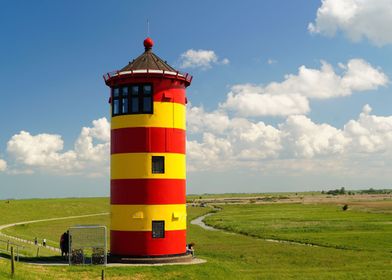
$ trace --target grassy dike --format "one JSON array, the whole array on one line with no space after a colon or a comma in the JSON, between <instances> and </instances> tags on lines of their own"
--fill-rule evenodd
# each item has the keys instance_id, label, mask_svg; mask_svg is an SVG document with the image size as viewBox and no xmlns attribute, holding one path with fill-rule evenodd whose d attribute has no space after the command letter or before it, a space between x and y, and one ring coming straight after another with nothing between
<instances>
[{"instance_id":1,"label":"grassy dike","mask_svg":"<svg viewBox=\"0 0 392 280\"><path fill-rule=\"evenodd\" d=\"M189 225L188 240L196 243L196 256L208 260L205 264L185 266L137 267L105 267L106 279L151 279L159 277L159 279L392 279L391 252L387 250L358 250L308 246L269 242L253 237L258 230L263 231L263 227L260 223L263 214L259 213L263 207L267 207L272 205L250 205L255 208L249 209L247 205L225 206L222 211L213 215L208 218L211 224L215 218L225 220L229 224L240 219L241 234L234 234L217 231L207 231L195 225ZM99 279L102 267L53 267L33 266L17 262L15 279ZM104 212L107 206L107 199L78 199L74 200L70 199L69 203L76 203L75 211L67 215L74 215ZM26 205L35 205L34 209L41 212L41 217L32 211L30 215L39 219L56 214L45 211L45 207L54 209L59 200L33 200L29 201L12 201L16 204ZM188 207L188 214L189 220L208 212L209 208ZM8 279L9 273L9 260L0 259L0 279ZM306 217L314 213L302 205L293 204L286 207L296 207L297 216L301 214ZM276 217L269 220L271 226L276 220L277 228L286 222L289 223L294 217L286 217L280 221ZM14 216L15 220L10 222L33 219L21 208L21 217ZM33 230L53 231L51 223L44 224ZM64 220L54 227L65 227L69 220ZM304 220L304 226L316 218L312 216ZM13 232L28 235L30 230ZM281 204L276 204L272 210L280 209ZM6 212L0 216L0 223L4 225L3 217ZM256 227L251 230L248 226L256 223ZM336 220L336 216L332 216L331 221ZM358 219L358 224L365 222ZM325 216L332 215L326 211ZM269 231L274 231L272 226Z\"/></svg>"}]
</instances>

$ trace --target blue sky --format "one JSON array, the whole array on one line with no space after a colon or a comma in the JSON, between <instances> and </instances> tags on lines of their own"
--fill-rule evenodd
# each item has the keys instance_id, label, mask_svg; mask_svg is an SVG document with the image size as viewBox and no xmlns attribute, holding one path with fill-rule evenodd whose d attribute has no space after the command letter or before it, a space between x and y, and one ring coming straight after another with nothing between
<instances>
[{"instance_id":1,"label":"blue sky","mask_svg":"<svg viewBox=\"0 0 392 280\"><path fill-rule=\"evenodd\" d=\"M268 1L110 1L5 1L0 12L0 97L0 198L75 196L103 196L109 193L108 122L109 118L108 91L102 78L104 73L121 68L143 52L142 42L147 35L147 18L150 23L150 35L155 43L153 51L177 69L193 74L194 79L188 90L188 193L221 192L256 192L318 190L343 186L349 188L390 187L392 176L388 174L392 164L392 102L390 82L392 75L392 36L386 27L392 24L391 10L392 1L384 0L378 2L353 0L297 1Z\"/></svg>"}]
</instances>

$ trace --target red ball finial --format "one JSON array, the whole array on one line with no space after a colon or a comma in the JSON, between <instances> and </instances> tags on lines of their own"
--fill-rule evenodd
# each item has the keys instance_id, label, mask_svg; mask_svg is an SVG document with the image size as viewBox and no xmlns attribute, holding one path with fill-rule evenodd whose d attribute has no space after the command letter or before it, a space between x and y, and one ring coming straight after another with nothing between
<instances>
[{"instance_id":1,"label":"red ball finial","mask_svg":"<svg viewBox=\"0 0 392 280\"><path fill-rule=\"evenodd\" d=\"M148 50L152 48L154 44L153 40L149 37L147 37L144 41L143 43L146 51L147 50Z\"/></svg>"}]
</instances>

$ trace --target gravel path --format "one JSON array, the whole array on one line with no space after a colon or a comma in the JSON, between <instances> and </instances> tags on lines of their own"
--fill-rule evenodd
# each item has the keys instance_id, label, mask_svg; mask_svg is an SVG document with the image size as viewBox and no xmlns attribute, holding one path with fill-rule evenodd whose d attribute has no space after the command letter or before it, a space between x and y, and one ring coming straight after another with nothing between
<instances>
[{"instance_id":1,"label":"gravel path","mask_svg":"<svg viewBox=\"0 0 392 280\"><path fill-rule=\"evenodd\" d=\"M195 219L191 221L191 224L200 226L201 227L206 230L214 231L218 231L219 230L215 228L210 226L206 225L203 220L208 216L212 215L214 213L209 213Z\"/></svg>"}]
</instances>

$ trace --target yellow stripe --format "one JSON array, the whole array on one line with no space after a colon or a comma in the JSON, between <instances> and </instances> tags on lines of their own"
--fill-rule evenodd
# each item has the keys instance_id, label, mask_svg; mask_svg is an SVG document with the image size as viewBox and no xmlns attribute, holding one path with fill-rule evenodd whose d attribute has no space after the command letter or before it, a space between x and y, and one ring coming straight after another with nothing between
<instances>
[{"instance_id":1,"label":"yellow stripe","mask_svg":"<svg viewBox=\"0 0 392 280\"><path fill-rule=\"evenodd\" d=\"M170 153L124 153L122 154L115 154L111 155L111 179L133 179L152 178L181 179L186 179L186 157L184 154ZM164 169L165 173L160 174L152 173L152 156L164 156Z\"/></svg>"},{"instance_id":2,"label":"yellow stripe","mask_svg":"<svg viewBox=\"0 0 392 280\"><path fill-rule=\"evenodd\" d=\"M153 107L153 114L137 114L123 115L112 117L111 122L111 129L123 128L130 127L162 127L184 129L185 131L186 127L185 121L186 119L186 109L184 105L178 103L162 102L154 102Z\"/></svg>"},{"instance_id":3,"label":"yellow stripe","mask_svg":"<svg viewBox=\"0 0 392 280\"><path fill-rule=\"evenodd\" d=\"M165 230L186 230L186 204L174 204L172 205L111 205L111 230L128 231L152 231L152 221L165 221Z\"/></svg>"}]
</instances>

